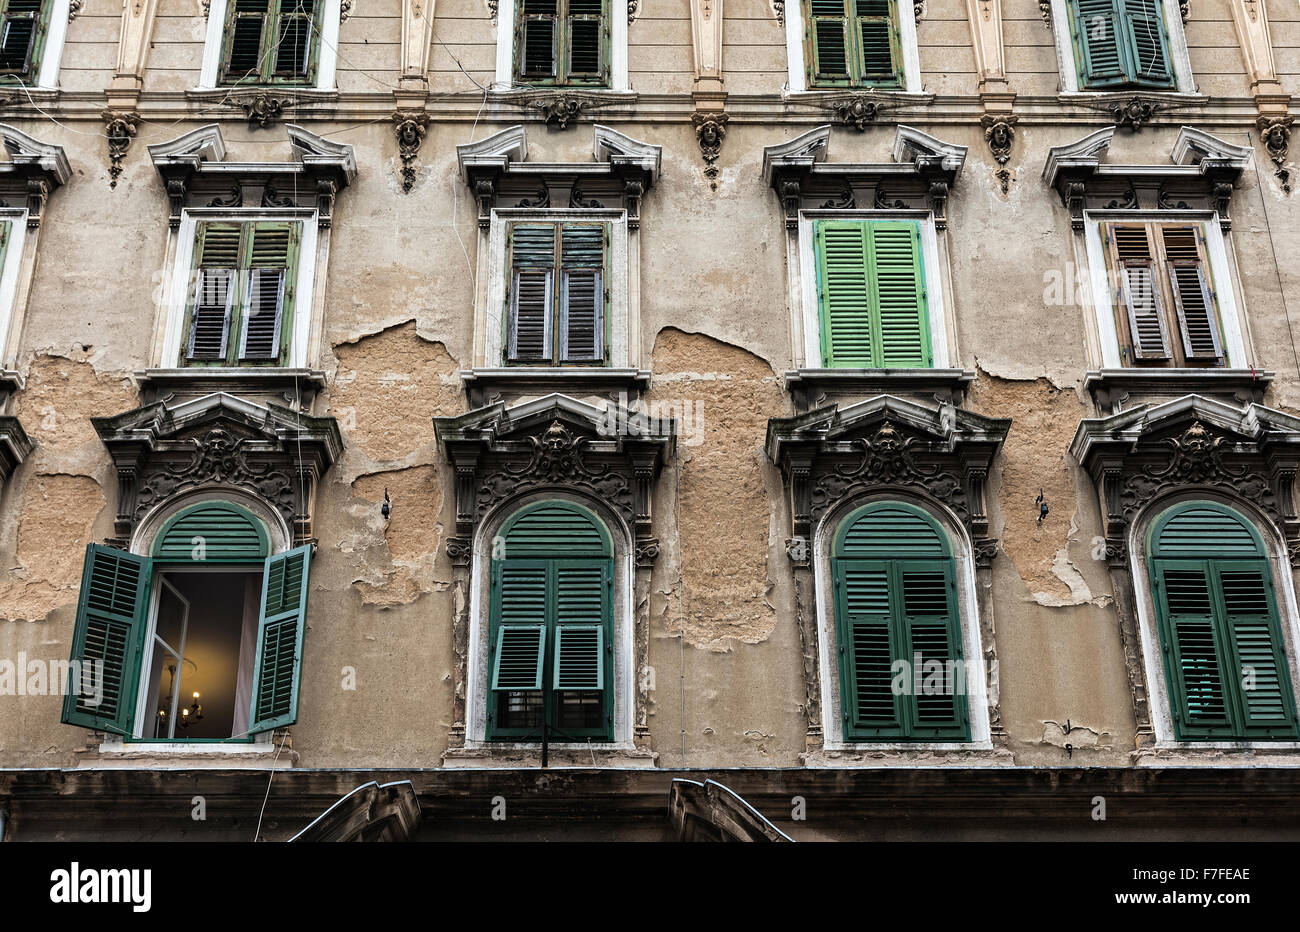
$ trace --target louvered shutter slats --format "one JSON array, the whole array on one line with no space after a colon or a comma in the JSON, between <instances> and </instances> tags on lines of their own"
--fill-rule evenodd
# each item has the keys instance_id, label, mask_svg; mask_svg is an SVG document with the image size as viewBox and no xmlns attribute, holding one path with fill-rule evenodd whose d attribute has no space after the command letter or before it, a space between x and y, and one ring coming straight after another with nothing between
<instances>
[{"instance_id":1,"label":"louvered shutter slats","mask_svg":"<svg viewBox=\"0 0 1300 932\"><path fill-rule=\"evenodd\" d=\"M862 561L842 561L837 572L838 595L848 643L842 646L849 661L843 668L849 689L846 717L856 728L892 730L902 727L900 699L893 689L893 663L899 652L893 632L888 564Z\"/></svg>"},{"instance_id":2,"label":"louvered shutter slats","mask_svg":"<svg viewBox=\"0 0 1300 932\"><path fill-rule=\"evenodd\" d=\"M568 73L570 77L599 78L603 72L605 23L604 16L605 0L568 0Z\"/></svg>"},{"instance_id":3,"label":"louvered shutter slats","mask_svg":"<svg viewBox=\"0 0 1300 932\"><path fill-rule=\"evenodd\" d=\"M868 276L868 250L864 225L851 223L825 222L819 224L822 321L825 366L871 368L875 363Z\"/></svg>"},{"instance_id":4,"label":"louvered shutter slats","mask_svg":"<svg viewBox=\"0 0 1300 932\"><path fill-rule=\"evenodd\" d=\"M810 14L815 80L831 83L845 83L851 79L849 64L848 19L845 0L810 0Z\"/></svg>"},{"instance_id":5,"label":"louvered shutter slats","mask_svg":"<svg viewBox=\"0 0 1300 932\"><path fill-rule=\"evenodd\" d=\"M1216 561L1213 566L1231 648L1232 663L1240 698L1241 727L1246 734L1290 736L1295 732L1291 686L1269 578L1267 562Z\"/></svg>"},{"instance_id":6,"label":"louvered shutter slats","mask_svg":"<svg viewBox=\"0 0 1300 932\"><path fill-rule=\"evenodd\" d=\"M888 367L928 367L930 360L925 313L924 284L920 261L920 245L918 227L912 223L877 222L869 226L872 239L872 255L875 277L875 303L879 320L880 346L879 366Z\"/></svg>"},{"instance_id":7,"label":"louvered shutter slats","mask_svg":"<svg viewBox=\"0 0 1300 932\"><path fill-rule=\"evenodd\" d=\"M561 362L595 362L603 359L604 342L603 325L605 307L603 278L605 230L603 226L571 225L561 228L561 255L562 267L560 324Z\"/></svg>"},{"instance_id":8,"label":"louvered shutter slats","mask_svg":"<svg viewBox=\"0 0 1300 932\"><path fill-rule=\"evenodd\" d=\"M899 57L897 47L897 36L889 0L854 0L857 26L861 47L861 73L865 82L890 81L899 78Z\"/></svg>"},{"instance_id":9,"label":"louvered shutter slats","mask_svg":"<svg viewBox=\"0 0 1300 932\"><path fill-rule=\"evenodd\" d=\"M314 10L314 0L281 0L282 5L277 30L275 53L275 75L302 78L309 74L312 52L312 34Z\"/></svg>"},{"instance_id":10,"label":"louvered shutter slats","mask_svg":"<svg viewBox=\"0 0 1300 932\"><path fill-rule=\"evenodd\" d=\"M260 224L252 229L251 253L247 278L248 299L243 319L240 352L240 359L277 361L281 354L281 339L287 291L291 286L289 281L296 228L288 224Z\"/></svg>"},{"instance_id":11,"label":"louvered shutter slats","mask_svg":"<svg viewBox=\"0 0 1300 932\"><path fill-rule=\"evenodd\" d=\"M1185 352L1188 359L1220 361L1223 355L1215 303L1209 287L1203 251L1198 231L1192 227L1163 226L1161 230L1169 278Z\"/></svg>"},{"instance_id":12,"label":"louvered shutter slats","mask_svg":"<svg viewBox=\"0 0 1300 932\"><path fill-rule=\"evenodd\" d=\"M558 73L558 0L523 0L521 5L520 46L520 71L525 77L544 78L555 78Z\"/></svg>"},{"instance_id":13,"label":"louvered shutter slats","mask_svg":"<svg viewBox=\"0 0 1300 932\"><path fill-rule=\"evenodd\" d=\"M237 224L205 223L199 225L197 268L186 359L197 361L222 361L226 358L231 320L237 289L237 279L240 261L241 227Z\"/></svg>"},{"instance_id":14,"label":"louvered shutter slats","mask_svg":"<svg viewBox=\"0 0 1300 932\"><path fill-rule=\"evenodd\" d=\"M959 628L954 605L951 567L944 564L902 563L898 571L903 615L910 648L906 655L913 672L912 694L912 716L914 733L938 738L948 736L964 727L959 689L964 689L964 671L960 665L961 649Z\"/></svg>"},{"instance_id":15,"label":"louvered shutter slats","mask_svg":"<svg viewBox=\"0 0 1300 932\"><path fill-rule=\"evenodd\" d=\"M1126 56L1128 60L1128 73L1133 83L1159 87L1169 86L1173 81L1168 56L1161 0L1121 0L1123 12L1122 23L1126 41Z\"/></svg>"},{"instance_id":16,"label":"louvered shutter slats","mask_svg":"<svg viewBox=\"0 0 1300 932\"><path fill-rule=\"evenodd\" d=\"M34 59L42 28L42 0L9 0L0 19L0 74L26 75L33 70Z\"/></svg>"},{"instance_id":17,"label":"louvered shutter slats","mask_svg":"<svg viewBox=\"0 0 1300 932\"><path fill-rule=\"evenodd\" d=\"M255 664L249 734L286 726L297 722L303 639L307 606L311 545L268 557L264 567L261 617L259 621L258 642Z\"/></svg>"}]
</instances>

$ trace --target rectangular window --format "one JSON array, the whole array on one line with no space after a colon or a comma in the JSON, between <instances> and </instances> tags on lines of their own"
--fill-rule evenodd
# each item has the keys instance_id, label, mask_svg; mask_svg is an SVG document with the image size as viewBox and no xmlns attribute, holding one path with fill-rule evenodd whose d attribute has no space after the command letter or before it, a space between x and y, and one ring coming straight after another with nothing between
<instances>
[{"instance_id":1,"label":"rectangular window","mask_svg":"<svg viewBox=\"0 0 1300 932\"><path fill-rule=\"evenodd\" d=\"M881 87L901 87L903 83L903 67L896 0L807 0L805 33L810 87L868 86Z\"/></svg>"},{"instance_id":2,"label":"rectangular window","mask_svg":"<svg viewBox=\"0 0 1300 932\"><path fill-rule=\"evenodd\" d=\"M314 84L320 43L320 32L317 11L323 4L322 0L231 0L228 8L222 62L222 84Z\"/></svg>"},{"instance_id":3,"label":"rectangular window","mask_svg":"<svg viewBox=\"0 0 1300 932\"><path fill-rule=\"evenodd\" d=\"M287 359L292 326L301 225L298 221L201 221L197 226L191 294L187 309L180 365L284 365Z\"/></svg>"},{"instance_id":4,"label":"rectangular window","mask_svg":"<svg viewBox=\"0 0 1300 932\"><path fill-rule=\"evenodd\" d=\"M928 368L932 363L927 301L919 222L875 220L825 220L814 224L818 301L821 335L822 366L829 368Z\"/></svg>"},{"instance_id":5,"label":"rectangular window","mask_svg":"<svg viewBox=\"0 0 1300 932\"><path fill-rule=\"evenodd\" d=\"M14 83L35 84L49 27L51 0L0 0L0 80Z\"/></svg>"},{"instance_id":6,"label":"rectangular window","mask_svg":"<svg viewBox=\"0 0 1300 932\"><path fill-rule=\"evenodd\" d=\"M607 358L606 324L609 301L607 267L610 225L602 223L512 223L509 228L509 269L506 362L527 365L604 365Z\"/></svg>"},{"instance_id":7,"label":"rectangular window","mask_svg":"<svg viewBox=\"0 0 1300 932\"><path fill-rule=\"evenodd\" d=\"M1080 89L1103 90L1128 87L1175 88L1175 78L1171 65L1170 46L1165 26L1163 0L1067 0L1072 38Z\"/></svg>"},{"instance_id":8,"label":"rectangular window","mask_svg":"<svg viewBox=\"0 0 1300 932\"><path fill-rule=\"evenodd\" d=\"M1126 366L1217 367L1226 365L1218 303L1210 271L1204 232L1200 224L1107 222L1101 225L1101 235L1106 254L1122 364Z\"/></svg>"},{"instance_id":9,"label":"rectangular window","mask_svg":"<svg viewBox=\"0 0 1300 932\"><path fill-rule=\"evenodd\" d=\"M608 67L610 43L610 25L608 0L519 0L516 42L516 81L523 85L604 85L608 83Z\"/></svg>"}]
</instances>

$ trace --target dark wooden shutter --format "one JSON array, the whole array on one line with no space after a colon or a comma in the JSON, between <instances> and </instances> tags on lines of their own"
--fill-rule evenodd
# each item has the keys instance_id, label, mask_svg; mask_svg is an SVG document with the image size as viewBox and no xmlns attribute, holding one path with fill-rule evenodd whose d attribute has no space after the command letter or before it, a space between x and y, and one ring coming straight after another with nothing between
<instances>
[{"instance_id":1,"label":"dark wooden shutter","mask_svg":"<svg viewBox=\"0 0 1300 932\"><path fill-rule=\"evenodd\" d=\"M246 280L247 300L243 313L239 354L241 360L280 362L283 356L286 315L291 304L294 292L299 225L295 223L258 223L250 228L251 242Z\"/></svg>"},{"instance_id":2,"label":"dark wooden shutter","mask_svg":"<svg viewBox=\"0 0 1300 932\"><path fill-rule=\"evenodd\" d=\"M605 326L605 261L606 229L604 225L568 224L561 227L561 268L559 333L561 362L600 362L604 360Z\"/></svg>"},{"instance_id":3,"label":"dark wooden shutter","mask_svg":"<svg viewBox=\"0 0 1300 932\"><path fill-rule=\"evenodd\" d=\"M91 681L99 681L102 668L102 692L96 705L96 695L80 695L79 683L70 682L64 696L62 722L121 735L132 733L136 689L141 665L141 651L146 628L151 575L151 560L116 549L97 545L87 546L70 659L81 666L81 683L95 691Z\"/></svg>"},{"instance_id":4,"label":"dark wooden shutter","mask_svg":"<svg viewBox=\"0 0 1300 932\"><path fill-rule=\"evenodd\" d=\"M1223 357L1216 303L1209 286L1203 236L1195 226L1161 226L1166 263L1185 354L1188 359L1222 363Z\"/></svg>"},{"instance_id":5,"label":"dark wooden shutter","mask_svg":"<svg viewBox=\"0 0 1300 932\"><path fill-rule=\"evenodd\" d=\"M846 3L853 0L809 0L810 18L808 28L810 39L812 79L814 84L844 85L851 83L852 79L847 7Z\"/></svg>"},{"instance_id":6,"label":"dark wooden shutter","mask_svg":"<svg viewBox=\"0 0 1300 932\"><path fill-rule=\"evenodd\" d=\"M606 11L606 0L567 0L567 39L568 43L566 77L587 83L601 80L604 76L608 27Z\"/></svg>"},{"instance_id":7,"label":"dark wooden shutter","mask_svg":"<svg viewBox=\"0 0 1300 932\"><path fill-rule=\"evenodd\" d=\"M3 13L0 17L0 74L7 74L34 77L37 51L44 34L47 16L43 11L44 0L8 0L3 5Z\"/></svg>"},{"instance_id":8,"label":"dark wooden shutter","mask_svg":"<svg viewBox=\"0 0 1300 932\"><path fill-rule=\"evenodd\" d=\"M509 312L507 357L510 362L548 363L554 360L552 328L556 255L556 226L552 224L516 224L511 227L511 261L512 271Z\"/></svg>"},{"instance_id":9,"label":"dark wooden shutter","mask_svg":"<svg viewBox=\"0 0 1300 932\"><path fill-rule=\"evenodd\" d=\"M917 561L897 563L895 599L899 604L906 649L902 655L914 675L909 705L910 738L965 740L968 734L965 672L952 563L948 561Z\"/></svg>"},{"instance_id":10,"label":"dark wooden shutter","mask_svg":"<svg viewBox=\"0 0 1300 932\"><path fill-rule=\"evenodd\" d=\"M1147 227L1143 225L1117 225L1109 226L1118 283L1118 297L1125 310L1134 357L1139 360L1170 360L1171 352L1161 295L1160 282Z\"/></svg>"},{"instance_id":11,"label":"dark wooden shutter","mask_svg":"<svg viewBox=\"0 0 1300 932\"><path fill-rule=\"evenodd\" d=\"M850 221L817 221L816 228L819 280L819 301L823 363L828 368L869 368L878 365L871 315L871 300L868 273L869 250L865 223Z\"/></svg>"},{"instance_id":12,"label":"dark wooden shutter","mask_svg":"<svg viewBox=\"0 0 1300 932\"><path fill-rule=\"evenodd\" d=\"M269 557L265 562L262 607L259 629L249 730L250 735L293 724L297 722L303 639L307 606L311 549L309 545Z\"/></svg>"},{"instance_id":13,"label":"dark wooden shutter","mask_svg":"<svg viewBox=\"0 0 1300 932\"><path fill-rule=\"evenodd\" d=\"M274 75L284 78L305 78L310 74L313 51L313 24L315 0L280 0L278 20L276 24L276 45L274 51Z\"/></svg>"},{"instance_id":14,"label":"dark wooden shutter","mask_svg":"<svg viewBox=\"0 0 1300 932\"><path fill-rule=\"evenodd\" d=\"M926 291L922 266L919 225L915 222L871 221L867 227L871 243L872 296L873 316L878 322L877 365L888 368L928 367L931 362Z\"/></svg>"},{"instance_id":15,"label":"dark wooden shutter","mask_svg":"<svg viewBox=\"0 0 1300 932\"><path fill-rule=\"evenodd\" d=\"M1079 77L1080 89L1086 89L1122 85L1127 82L1121 45L1123 40L1121 30L1120 0L1068 0L1070 12L1071 29Z\"/></svg>"},{"instance_id":16,"label":"dark wooden shutter","mask_svg":"<svg viewBox=\"0 0 1300 932\"><path fill-rule=\"evenodd\" d=\"M1174 82L1170 63L1162 4L1162 0L1119 0L1121 12L1121 34L1128 76L1132 84L1155 87L1171 87Z\"/></svg>"},{"instance_id":17,"label":"dark wooden shutter","mask_svg":"<svg viewBox=\"0 0 1300 932\"><path fill-rule=\"evenodd\" d=\"M860 74L861 83L880 85L902 83L902 65L897 24L895 16L897 8L895 0L853 0L855 8L857 29L861 47Z\"/></svg>"},{"instance_id":18,"label":"dark wooden shutter","mask_svg":"<svg viewBox=\"0 0 1300 932\"><path fill-rule=\"evenodd\" d=\"M1234 679L1232 693L1238 697L1239 733L1245 737L1290 737L1296 735L1296 719L1293 696L1268 563L1262 560L1246 561L1219 560L1211 564L1222 604Z\"/></svg>"},{"instance_id":19,"label":"dark wooden shutter","mask_svg":"<svg viewBox=\"0 0 1300 932\"><path fill-rule=\"evenodd\" d=\"M553 79L558 76L558 4L559 0L521 0L518 42L519 72L522 78Z\"/></svg>"},{"instance_id":20,"label":"dark wooden shutter","mask_svg":"<svg viewBox=\"0 0 1300 932\"><path fill-rule=\"evenodd\" d=\"M225 79L233 81L260 77L263 69L263 57L264 37L267 31L271 0L232 0L226 34L227 47L224 74Z\"/></svg>"},{"instance_id":21,"label":"dark wooden shutter","mask_svg":"<svg viewBox=\"0 0 1300 932\"><path fill-rule=\"evenodd\" d=\"M897 642L890 597L890 565L884 561L836 560L833 572L840 623L840 674L844 688L841 692L845 706L842 711L846 737L900 735L904 727L904 695L894 689L894 662L900 655L902 645Z\"/></svg>"},{"instance_id":22,"label":"dark wooden shutter","mask_svg":"<svg viewBox=\"0 0 1300 932\"><path fill-rule=\"evenodd\" d=\"M231 319L237 288L242 227L236 223L203 222L198 225L196 248L196 271L185 357L191 361L225 361L227 354Z\"/></svg>"}]
</instances>

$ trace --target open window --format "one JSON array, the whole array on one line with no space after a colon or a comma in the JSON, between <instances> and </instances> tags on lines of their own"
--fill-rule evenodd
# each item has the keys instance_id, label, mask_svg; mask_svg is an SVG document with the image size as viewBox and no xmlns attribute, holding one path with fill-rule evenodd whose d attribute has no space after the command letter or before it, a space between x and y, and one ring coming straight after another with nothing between
<instances>
[{"instance_id":1,"label":"open window","mask_svg":"<svg viewBox=\"0 0 1300 932\"><path fill-rule=\"evenodd\" d=\"M592 512L570 502L548 501L524 508L506 522L493 546L491 565L489 686L487 732L488 740L541 741L545 731L551 740L613 740L613 550L608 530Z\"/></svg>"},{"instance_id":2,"label":"open window","mask_svg":"<svg viewBox=\"0 0 1300 932\"><path fill-rule=\"evenodd\" d=\"M1296 707L1278 612L1279 599L1265 545L1251 523L1233 509L1210 501L1190 501L1170 508L1155 519L1149 531L1148 566L1176 739L1183 740L1294 740L1298 737Z\"/></svg>"},{"instance_id":3,"label":"open window","mask_svg":"<svg viewBox=\"0 0 1300 932\"><path fill-rule=\"evenodd\" d=\"M269 536L262 522L240 506L212 500L181 510L160 529L149 557L101 545L88 545L71 655L70 683L61 721L136 740L181 742L251 740L253 736L296 722L311 548L307 546L270 554Z\"/></svg>"}]
</instances>

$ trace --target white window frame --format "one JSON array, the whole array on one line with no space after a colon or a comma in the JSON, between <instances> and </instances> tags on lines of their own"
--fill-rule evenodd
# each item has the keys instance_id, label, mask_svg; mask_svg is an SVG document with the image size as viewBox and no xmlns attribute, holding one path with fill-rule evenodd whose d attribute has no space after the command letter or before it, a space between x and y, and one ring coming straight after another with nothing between
<instances>
[{"instance_id":1,"label":"white window frame","mask_svg":"<svg viewBox=\"0 0 1300 932\"><path fill-rule=\"evenodd\" d=\"M814 565L817 599L818 655L821 689L824 750L844 752L889 750L907 752L958 751L987 751L993 748L989 715L989 687L979 619L978 593L972 547L962 524L952 514L916 497L882 492L845 501L824 516L814 533ZM922 742L885 739L877 741L845 741L844 734L838 655L838 630L835 617L836 603L831 568L834 537L841 525L856 509L871 502L904 502L920 508L937 521L948 538L953 556L964 662L968 677L966 697L971 740ZM903 757L896 762L903 766L914 766L915 758Z\"/></svg>"},{"instance_id":2,"label":"white window frame","mask_svg":"<svg viewBox=\"0 0 1300 932\"><path fill-rule=\"evenodd\" d=\"M11 225L8 243L6 248L3 267L0 271L0 370L12 362L11 344L16 344L21 329L19 292L23 285L22 272L26 263L25 251L28 242L27 209L0 209L0 221L8 221Z\"/></svg>"},{"instance_id":3,"label":"white window frame","mask_svg":"<svg viewBox=\"0 0 1300 932\"><path fill-rule=\"evenodd\" d=\"M805 0L788 0L785 19L788 71L786 93L849 93L862 89L841 87L813 88L808 86L804 53L805 17ZM879 93L919 93L923 91L920 67L917 33L914 11L904 0L892 0L898 8L900 45L903 59L903 87L899 89L874 89Z\"/></svg>"},{"instance_id":4,"label":"white window frame","mask_svg":"<svg viewBox=\"0 0 1300 932\"><path fill-rule=\"evenodd\" d=\"M1135 93L1134 88L1109 88L1094 90L1083 90L1079 88L1078 68L1070 30L1069 12L1067 0L1051 0L1051 21L1057 54L1061 93L1098 96ZM1142 95L1197 94L1194 74L1191 67L1184 26L1176 0L1160 0L1170 47L1171 63L1175 79L1174 90L1148 88L1141 89Z\"/></svg>"},{"instance_id":5,"label":"white window frame","mask_svg":"<svg viewBox=\"0 0 1300 932\"><path fill-rule=\"evenodd\" d=\"M1171 703L1149 570L1146 537L1153 521L1168 508L1189 500L1213 501L1229 507L1254 526L1264 542L1273 580L1284 650L1293 693L1300 687L1300 665L1297 661L1297 647L1300 643L1300 615L1287 548L1272 524L1246 503L1206 490L1194 490L1167 497L1148 504L1129 530L1130 571L1133 581L1148 698L1157 749L1174 749L1194 751L1219 749L1300 750L1300 741L1218 740L1179 740L1175 736ZM1229 759L1222 762L1225 766L1240 766Z\"/></svg>"},{"instance_id":6,"label":"white window frame","mask_svg":"<svg viewBox=\"0 0 1300 932\"><path fill-rule=\"evenodd\" d=\"M605 88L584 85L574 88L585 91L605 91L630 92L628 61L628 0L609 0L609 14L612 18L610 38L611 43L609 85ZM497 9L496 38L496 72L492 91L507 91L518 88L514 82L514 59L516 27L516 0L499 0ZM563 90L567 85L555 87L547 85L545 90Z\"/></svg>"},{"instance_id":7,"label":"white window frame","mask_svg":"<svg viewBox=\"0 0 1300 932\"><path fill-rule=\"evenodd\" d=\"M1205 236L1207 259L1218 305L1225 359L1223 369L1242 369L1248 367L1244 328L1237 301L1237 288L1217 212L1182 212L1160 211L1148 212L1099 210L1085 212L1085 237L1090 297L1095 325L1098 333L1102 368L1141 371L1140 367L1125 366L1120 355L1120 341L1113 293L1111 289L1105 248L1100 233L1102 222L1161 223L1198 224Z\"/></svg>"},{"instance_id":8,"label":"white window frame","mask_svg":"<svg viewBox=\"0 0 1300 932\"><path fill-rule=\"evenodd\" d=\"M609 298L608 318L605 322L610 356L602 366L593 364L590 368L626 368L633 364L630 347L628 236L627 213L622 209L573 209L499 208L491 212L488 249L490 266L486 305L478 314L483 323L483 357L486 368L506 366L506 329L508 313L506 298L510 276L506 231L511 223L555 223L598 222L610 224L610 240L607 267Z\"/></svg>"},{"instance_id":9,"label":"white window frame","mask_svg":"<svg viewBox=\"0 0 1300 932\"><path fill-rule=\"evenodd\" d=\"M272 368L307 368L310 331L314 310L314 290L318 235L317 211L300 208L239 210L215 208L184 209L177 237L174 266L168 279L168 291L165 300L166 313L161 358L155 361L159 368L170 369L183 368L180 361L181 343L184 335L186 310L191 296L190 285L197 224L203 221L249 222L266 221L297 221L302 223L289 354L285 365ZM229 369L251 368L240 366Z\"/></svg>"},{"instance_id":10,"label":"white window frame","mask_svg":"<svg viewBox=\"0 0 1300 932\"><path fill-rule=\"evenodd\" d=\"M939 239L932 211L920 210L800 210L798 225L798 255L801 308L791 311L800 324L802 336L802 359L795 358L795 369L824 369L821 344L821 323L818 305L817 265L814 241L814 222L821 220L865 221L874 220L902 220L919 222L921 235L922 259L925 281L932 370L950 367L946 293L944 284L947 277L940 259Z\"/></svg>"},{"instance_id":11,"label":"white window frame","mask_svg":"<svg viewBox=\"0 0 1300 932\"><path fill-rule=\"evenodd\" d=\"M285 95L291 96L294 91L312 90L317 91L335 91L337 59L342 0L323 0L323 5L320 35L321 47L318 61L317 80L315 86L299 85L274 85L283 89ZM230 0L211 0L204 45L204 51L198 90L222 90L219 80L225 24ZM263 85L246 85L250 88Z\"/></svg>"},{"instance_id":12,"label":"white window frame","mask_svg":"<svg viewBox=\"0 0 1300 932\"><path fill-rule=\"evenodd\" d=\"M503 503L487 516L476 531L471 575L469 649L466 694L466 749L483 751L538 750L540 742L487 741L487 705L491 691L488 687L490 656L490 598L492 542L505 522L521 509L541 501L558 500L575 503L592 512L604 523L613 544L614 590L613 619L613 742L551 742L552 748L600 751L635 751L633 728L636 683L633 669L635 618L635 577L633 535L620 518L600 502L558 489L527 494Z\"/></svg>"}]
</instances>

